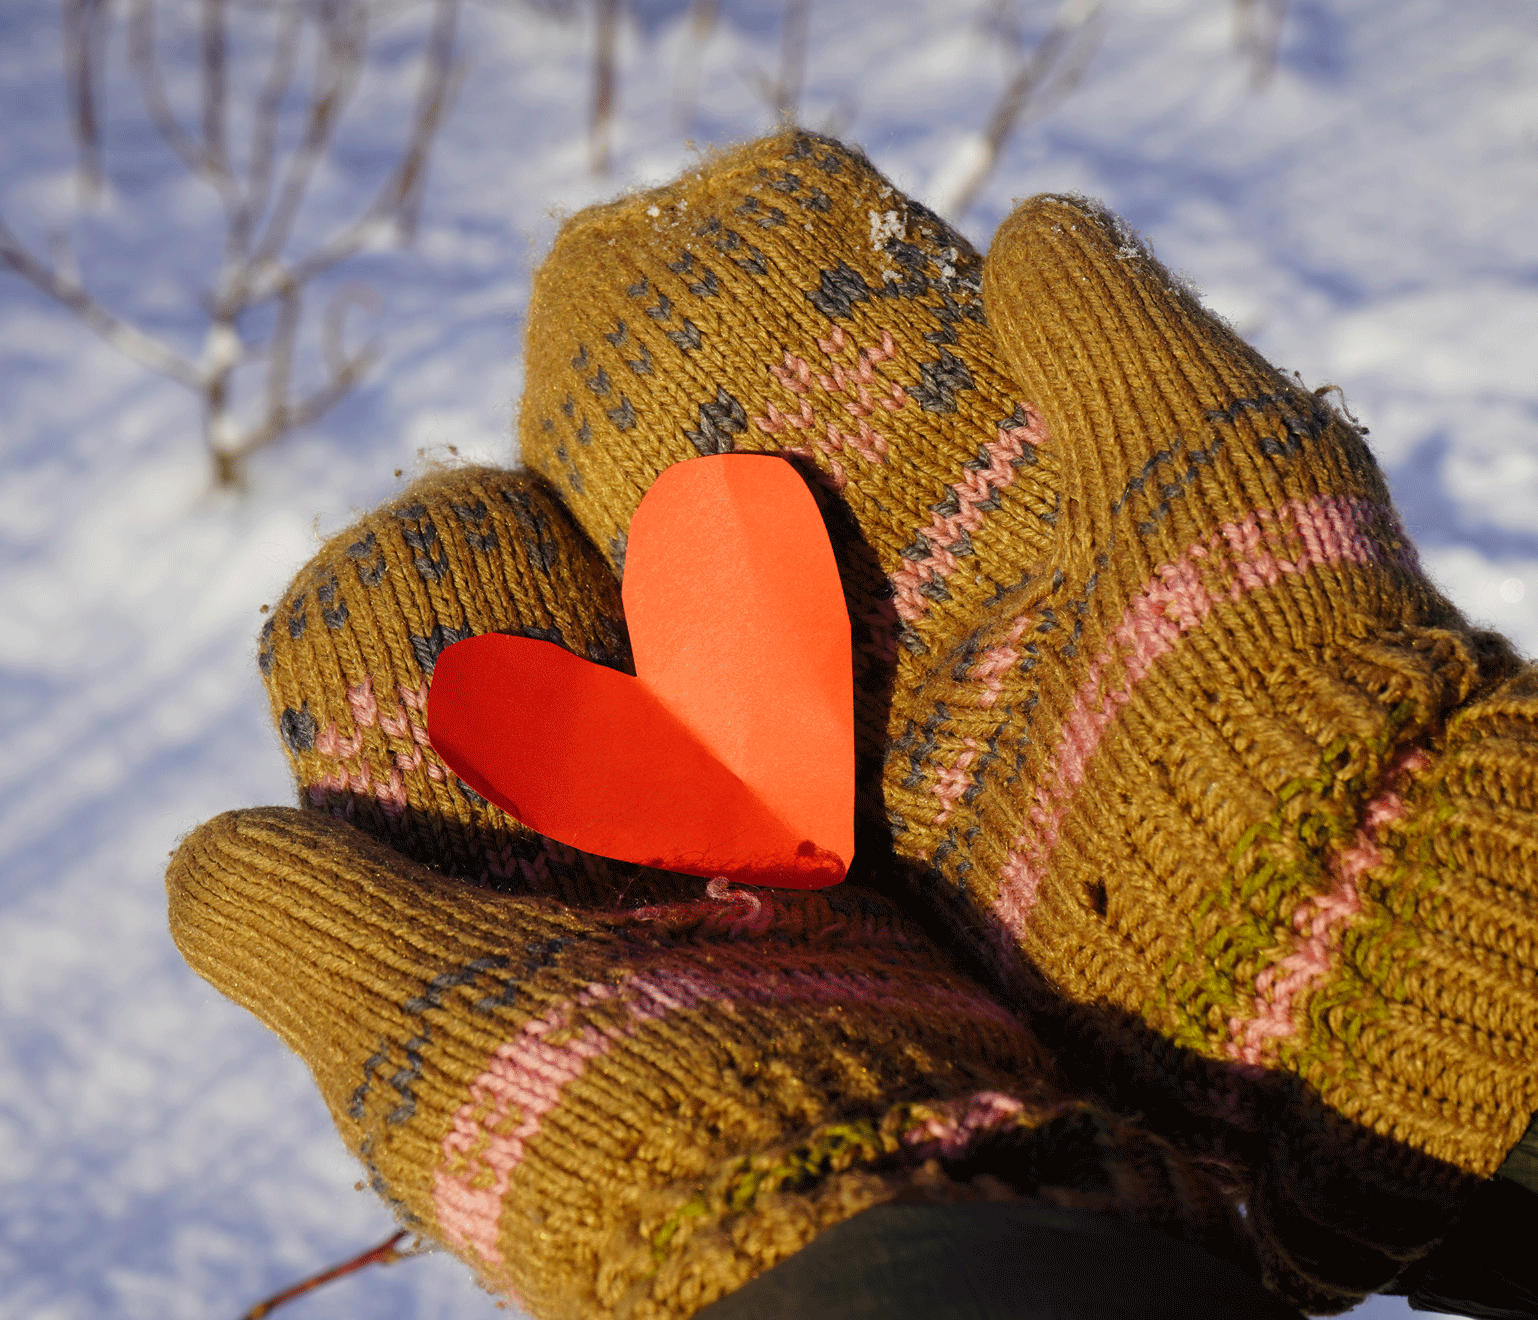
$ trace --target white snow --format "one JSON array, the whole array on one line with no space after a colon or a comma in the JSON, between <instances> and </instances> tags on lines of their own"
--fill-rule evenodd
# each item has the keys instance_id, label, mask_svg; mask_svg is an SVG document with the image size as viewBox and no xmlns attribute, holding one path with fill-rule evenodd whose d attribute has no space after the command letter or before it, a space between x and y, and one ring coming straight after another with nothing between
<instances>
[{"instance_id":1,"label":"white snow","mask_svg":"<svg viewBox=\"0 0 1538 1320\"><path fill-rule=\"evenodd\" d=\"M327 533L398 488L427 457L508 461L528 274L564 214L625 187L660 182L694 159L687 143L728 143L774 125L755 88L778 62L778 3L730 0L704 53L690 53L682 0L634 0L623 39L613 178L588 175L589 29L514 5L469 5L460 44L474 62L436 157L417 245L402 253L376 246L336 277L374 283L385 305L371 325L387 352L367 385L318 426L257 457L245 496L211 491L192 400L131 364L19 280L0 273L0 1280L0 1319L79 1320L234 1316L270 1290L385 1237L392 1224L357 1179L300 1062L184 967L165 933L163 866L179 835L220 809L292 798L254 666L258 614ZM1313 384L1336 381L1367 426L1431 573L1468 611L1538 653L1538 15L1530 0L1292 0L1276 78L1258 95L1235 52L1228 0L1123 0L1105 5L1103 44L1075 95L1013 139L964 229L983 242L1016 197L1043 190L1103 196L1264 353ZM827 0L815 6L801 119L860 141L898 186L930 198L963 178L1008 65L984 21L993 0ZM205 351L198 299L217 271L216 207L156 141L120 72L109 79L109 195L72 230L85 281L190 357ZM37 251L70 216L75 194L58 59L58 0L7 0L0 12L0 209ZM288 1317L471 1317L495 1313L455 1261L443 1255L370 1272L292 1306ZM387 42L301 231L314 239L348 211L402 124L411 88ZM1027 38L1046 30L1057 4L1022 2ZM1402 1302L1375 1298L1359 1315L1406 1315Z\"/></svg>"},{"instance_id":2,"label":"white snow","mask_svg":"<svg viewBox=\"0 0 1538 1320\"><path fill-rule=\"evenodd\" d=\"M901 215L895 209L881 212L871 209L868 214L870 229L870 243L873 251L881 251L890 240L895 239L901 240L906 237L906 225Z\"/></svg>"}]
</instances>

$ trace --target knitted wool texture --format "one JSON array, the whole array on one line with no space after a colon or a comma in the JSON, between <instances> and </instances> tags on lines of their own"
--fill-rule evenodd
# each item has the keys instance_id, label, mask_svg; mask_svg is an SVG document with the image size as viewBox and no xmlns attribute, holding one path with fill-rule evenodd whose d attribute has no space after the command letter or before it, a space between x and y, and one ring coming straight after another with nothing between
<instances>
[{"instance_id":1,"label":"knitted wool texture","mask_svg":"<svg viewBox=\"0 0 1538 1320\"><path fill-rule=\"evenodd\" d=\"M951 831L978 828L972 901L985 917L1002 965L1023 953L1073 1002L1108 1004L1165 1039L1233 1071L1192 1068L1170 1079L1194 1106L1221 1114L1255 1100L1232 1080L1264 1071L1302 1083L1277 1087L1282 1114L1259 1108L1246 1117L1275 1143L1254 1202L1261 1222L1303 1214L1319 1227L1359 1233L1374 1248L1337 1257L1336 1302L1386 1282L1468 1192L1466 1175L1494 1174L1538 1107L1538 999L1534 954L1538 897L1538 683L1501 638L1473 630L1424 577L1358 427L1272 368L1201 307L1114 217L1079 199L1042 197L1022 205L997 234L984 277L993 326L1022 390L1039 406L1059 455L1065 511L1049 563L963 641L967 664L934 676L925 693L953 716L929 763L935 784L985 745L1000 758L953 820L929 820L913 841L954 885L960 873L940 850ZM892 795L898 810L923 821L923 785ZM1374 1135L1441 1162L1410 1159ZM1296 1264L1318 1273L1300 1245Z\"/></svg>"},{"instance_id":2,"label":"knitted wool texture","mask_svg":"<svg viewBox=\"0 0 1538 1320\"><path fill-rule=\"evenodd\" d=\"M229 812L192 833L167 873L172 934L191 966L274 1029L310 1066L343 1137L403 1224L448 1246L537 1317L688 1317L858 1211L889 1200L1023 1196L1125 1214L1256 1268L1229 1203L1167 1145L1064 1095L1035 1037L945 960L890 904L850 883L820 894L708 891L700 880L640 872L535 841L460 785L417 732L433 659L451 633L492 630L547 637L601 661L625 656L614 578L536 477L475 469L431 477L326 546L292 586L261 642L261 663L306 806Z\"/></svg>"},{"instance_id":3,"label":"knitted wool texture","mask_svg":"<svg viewBox=\"0 0 1538 1320\"><path fill-rule=\"evenodd\" d=\"M998 979L1060 1025L1064 1059L1080 1082L1245 1165L1254 1221L1290 1298L1315 1310L1340 1309L1389 1281L1448 1226L1474 1181L1496 1170L1538 1107L1534 965L1534 680L1500 639L1473 631L1422 576L1359 429L1261 359L1197 303L1114 217L1077 198L1036 198L1000 231L984 272L965 242L838 143L790 132L728 154L667 187L583 212L566 226L534 284L521 438L525 458L559 486L580 522L621 566L627 520L656 473L675 460L733 448L795 454L840 496L858 656L864 849L876 827L918 872L923 891Z\"/></svg>"},{"instance_id":4,"label":"knitted wool texture","mask_svg":"<svg viewBox=\"0 0 1538 1320\"><path fill-rule=\"evenodd\" d=\"M471 635L497 630L553 642L594 661L633 672L617 585L589 542L567 529L568 518L544 483L526 474L477 467L429 476L360 525L331 539L298 577L261 630L258 657L272 711L305 805L335 810L421 864L486 885L591 902L612 877L608 865L533 833L459 781L432 750L426 731L426 698L435 660L446 646ZM658 877L631 867L626 878L646 886Z\"/></svg>"},{"instance_id":5,"label":"knitted wool texture","mask_svg":"<svg viewBox=\"0 0 1538 1320\"><path fill-rule=\"evenodd\" d=\"M519 421L521 456L550 480L594 542L621 573L630 517L659 472L672 463L732 449L779 453L796 462L832 496L826 510L848 597L854 642L858 776L863 831L887 834L878 783L893 701L920 681L931 638L959 630L988 601L1019 580L1018 550L1045 554L1056 515L1056 484L1037 450L1045 434L1007 373L981 312L981 259L961 235L895 190L857 153L829 140L794 131L742 149L661 189L586 210L563 230L535 279L526 335L526 385Z\"/></svg>"}]
</instances>

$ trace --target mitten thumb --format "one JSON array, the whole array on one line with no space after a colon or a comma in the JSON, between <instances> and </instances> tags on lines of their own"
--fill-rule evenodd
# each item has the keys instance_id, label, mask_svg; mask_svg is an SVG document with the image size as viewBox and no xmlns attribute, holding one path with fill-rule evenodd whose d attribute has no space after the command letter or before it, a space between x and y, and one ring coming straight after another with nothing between
<instances>
[{"instance_id":1,"label":"mitten thumb","mask_svg":"<svg viewBox=\"0 0 1538 1320\"><path fill-rule=\"evenodd\" d=\"M1088 198L1042 194L1019 205L1000 227L986 259L983 283L987 314L1022 393L1042 414L1061 473L1064 511L1053 565L1070 579L1084 580L1114 558L1121 576L1137 581L1244 510L1277 508L1323 495L1387 505L1386 488L1357 430L1316 397L1267 363L1158 261L1126 223ZM1306 445L1307 461L1295 462Z\"/></svg>"},{"instance_id":2,"label":"mitten thumb","mask_svg":"<svg viewBox=\"0 0 1538 1320\"><path fill-rule=\"evenodd\" d=\"M439 1223L445 1189L433 1173L443 1162L445 1129L477 1067L506 1038L502 1015L539 997L534 975L575 943L602 942L602 933L555 903L490 894L436 875L346 823L318 813L273 807L228 812L204 824L183 841L166 873L171 934L189 965L220 991L252 1012L308 1064L344 1140L369 1169L372 1184L408 1226L453 1241L453 1224Z\"/></svg>"}]
</instances>

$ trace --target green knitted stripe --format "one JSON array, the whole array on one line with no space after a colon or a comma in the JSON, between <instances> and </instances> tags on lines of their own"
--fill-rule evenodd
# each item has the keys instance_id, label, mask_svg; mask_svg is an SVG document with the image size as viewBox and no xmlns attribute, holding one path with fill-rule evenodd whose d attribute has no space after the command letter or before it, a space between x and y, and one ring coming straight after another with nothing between
<instances>
[{"instance_id":1,"label":"green knitted stripe","mask_svg":"<svg viewBox=\"0 0 1538 1320\"><path fill-rule=\"evenodd\" d=\"M1414 711L1409 702L1394 708L1379 735L1359 745L1341 737L1323 751L1315 774L1294 779L1277 789L1278 809L1251 825L1231 852L1232 865L1192 913L1193 929L1214 909L1223 908L1226 914L1219 931L1202 944L1194 929L1190 940L1161 969L1163 994L1141 1010L1146 1022L1173 1022L1172 1039L1216 1059L1230 1057L1231 1029L1210 1026L1210 1008L1219 1007L1225 1019L1255 1004L1257 980L1293 952L1295 941L1277 936L1292 930L1292 916L1300 904L1329 891L1328 858L1353 838L1359 826L1359 805L1374 790L1380 771ZM1294 1012L1315 1024L1306 1045L1295 1042L1282 1046L1282 1052L1302 1070L1330 1048L1331 1033L1316 1028L1326 1005L1341 1001L1344 993L1337 970L1323 987L1314 988ZM1335 770L1349 750L1345 764L1365 767L1355 775L1343 776ZM1376 1003L1370 1011L1381 1016L1384 1006Z\"/></svg>"}]
</instances>

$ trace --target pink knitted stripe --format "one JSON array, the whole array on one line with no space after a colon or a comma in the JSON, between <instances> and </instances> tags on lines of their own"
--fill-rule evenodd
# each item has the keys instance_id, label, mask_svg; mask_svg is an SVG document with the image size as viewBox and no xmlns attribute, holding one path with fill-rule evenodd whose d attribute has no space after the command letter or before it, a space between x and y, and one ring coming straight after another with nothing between
<instances>
[{"instance_id":1,"label":"pink knitted stripe","mask_svg":"<svg viewBox=\"0 0 1538 1320\"><path fill-rule=\"evenodd\" d=\"M982 527L992 500L1013 482L1025 445L1040 446L1048 439L1045 423L1040 414L1028 405L1022 405L1027 421L1022 425L997 428L995 439L983 447L987 466L967 470L959 481L950 487L957 510L953 513L935 512L930 524L920 533L929 551L916 560L903 557L898 569L891 575L897 613L907 623L927 615L931 605L920 589L930 582L942 580L956 571L958 563L954 549L966 535Z\"/></svg>"},{"instance_id":2,"label":"pink knitted stripe","mask_svg":"<svg viewBox=\"0 0 1538 1320\"><path fill-rule=\"evenodd\" d=\"M980 747L974 738L965 737L962 741L962 750L954 762L940 773L935 786L934 795L941 807L932 820L935 825L942 825L953 813L955 803L968 787L967 771L979 753Z\"/></svg>"},{"instance_id":3,"label":"pink knitted stripe","mask_svg":"<svg viewBox=\"0 0 1538 1320\"><path fill-rule=\"evenodd\" d=\"M512 1174L524 1157L527 1142L540 1130L542 1119L559 1101L567 1084L582 1074L589 1059L608 1053L614 1036L590 1024L552 1045L544 1037L566 1028L574 1009L614 996L612 987L594 982L575 998L526 1023L518 1036L495 1049L484 1071L472 1082L466 1102L457 1111L441 1146L444 1162L434 1176L434 1206L449 1243L463 1250L473 1249L490 1266L502 1266L504 1258L497 1241L501 1203ZM638 996L629 1006L633 1024L663 1016L663 1000L687 1008L711 996L701 984L679 975L662 980L642 976L629 983Z\"/></svg>"},{"instance_id":4,"label":"pink knitted stripe","mask_svg":"<svg viewBox=\"0 0 1538 1320\"><path fill-rule=\"evenodd\" d=\"M1368 802L1351 845L1333 854L1328 865L1335 882L1327 893L1308 898L1295 909L1291 922L1296 936L1288 953L1258 975L1250 1011L1230 1017L1227 1051L1235 1061L1257 1066L1278 1042L1298 1032L1304 997L1330 973L1343 932L1361 910L1358 881L1365 873L1388 860L1375 838L1379 826L1403 818L1406 809L1398 792L1406 776L1425 767L1427 759L1422 751L1412 748L1402 752L1388 772L1388 787Z\"/></svg>"},{"instance_id":5,"label":"pink knitted stripe","mask_svg":"<svg viewBox=\"0 0 1538 1320\"><path fill-rule=\"evenodd\" d=\"M1258 510L1191 545L1179 558L1158 568L1153 578L1127 606L1121 619L1091 664L1070 705L1056 750L1003 865L994 910L1005 930L1020 937L1036 901L1039 886L1075 793L1109 725L1154 663L1207 618L1219 598L1236 601L1253 590L1274 585L1284 576L1343 561L1366 564L1385 559L1385 551L1365 530L1375 518L1393 517L1390 511L1358 497L1317 497L1308 501L1290 500L1274 510ZM1102 682L1119 670L1120 681Z\"/></svg>"},{"instance_id":6,"label":"pink knitted stripe","mask_svg":"<svg viewBox=\"0 0 1538 1320\"><path fill-rule=\"evenodd\" d=\"M985 650L973 668L973 677L982 683L985 690L978 698L978 704L984 708L990 708L995 704L1002 689L1002 678L1018 660L1020 653L1015 648L1035 619L1030 613L1017 617L1002 642Z\"/></svg>"},{"instance_id":7,"label":"pink knitted stripe","mask_svg":"<svg viewBox=\"0 0 1538 1320\"><path fill-rule=\"evenodd\" d=\"M1017 1099L999 1092L981 1091L967 1097L934 1105L934 1112L919 1125L903 1134L904 1143L919 1150L925 1156L941 1155L951 1157L961 1154L977 1136L1010 1125L1025 1106Z\"/></svg>"},{"instance_id":8,"label":"pink knitted stripe","mask_svg":"<svg viewBox=\"0 0 1538 1320\"><path fill-rule=\"evenodd\" d=\"M498 1243L502 1199L544 1117L559 1104L567 1086L584 1072L590 1059L607 1054L619 1039L633 1035L639 1026L714 1000L727 1004L845 1003L866 1005L890 1012L938 1008L1018 1032L1018 1022L993 1001L935 986L855 974L788 971L769 981L743 974L713 973L707 982L696 970L661 967L632 976L620 990L597 982L523 1027L519 1034L493 1051L483 1072L474 1080L441 1145L443 1161L434 1177L434 1207L448 1242L463 1251L472 1250L489 1266L499 1270L505 1260ZM587 1022L576 1033L568 1029L574 1010L624 993L628 1022L603 1028ZM546 1039L559 1032L558 1044Z\"/></svg>"}]
</instances>

